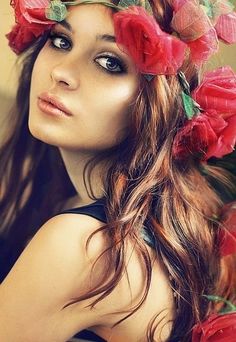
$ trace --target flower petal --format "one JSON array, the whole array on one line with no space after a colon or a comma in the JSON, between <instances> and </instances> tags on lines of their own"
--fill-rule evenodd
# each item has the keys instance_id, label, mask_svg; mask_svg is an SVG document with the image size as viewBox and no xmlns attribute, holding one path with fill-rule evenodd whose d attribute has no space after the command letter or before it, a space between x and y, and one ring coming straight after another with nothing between
<instances>
[{"instance_id":1,"label":"flower petal","mask_svg":"<svg viewBox=\"0 0 236 342\"><path fill-rule=\"evenodd\" d=\"M232 115L234 116L229 117L226 119L228 124L222 131L219 136L218 140L209 146L205 157L206 160L214 156L215 157L221 158L225 155L229 154L233 151L236 144L236 115Z\"/></svg>"},{"instance_id":2,"label":"flower petal","mask_svg":"<svg viewBox=\"0 0 236 342\"><path fill-rule=\"evenodd\" d=\"M187 45L175 37L170 35L163 31L153 17L148 14L145 9L139 6L131 6L126 10L121 11L114 14L114 20L115 34L117 38L117 43L120 48L131 56L140 72L146 74L176 74L183 62Z\"/></svg>"},{"instance_id":3,"label":"flower petal","mask_svg":"<svg viewBox=\"0 0 236 342\"><path fill-rule=\"evenodd\" d=\"M227 66L226 67L222 67L210 72L205 74L201 84L193 91L192 96L197 103L206 111L213 108L220 114L224 117L229 116L236 113L236 74L231 67Z\"/></svg>"},{"instance_id":4,"label":"flower petal","mask_svg":"<svg viewBox=\"0 0 236 342\"><path fill-rule=\"evenodd\" d=\"M236 43L236 13L234 12L231 13L222 15L221 15L218 20L215 26L216 31L219 38L221 39L226 43L231 44Z\"/></svg>"}]
</instances>

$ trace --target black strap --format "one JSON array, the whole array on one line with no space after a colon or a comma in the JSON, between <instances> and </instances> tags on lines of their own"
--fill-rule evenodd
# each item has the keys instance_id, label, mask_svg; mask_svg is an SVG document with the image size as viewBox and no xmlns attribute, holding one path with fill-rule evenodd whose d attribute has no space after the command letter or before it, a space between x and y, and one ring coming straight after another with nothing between
<instances>
[{"instance_id":1,"label":"black strap","mask_svg":"<svg viewBox=\"0 0 236 342\"><path fill-rule=\"evenodd\" d=\"M105 223L107 222L107 220L104 207L104 199L99 199L99 200L91 204L84 206L65 210L59 213L60 214L68 213L81 214L87 215L97 219Z\"/></svg>"}]
</instances>

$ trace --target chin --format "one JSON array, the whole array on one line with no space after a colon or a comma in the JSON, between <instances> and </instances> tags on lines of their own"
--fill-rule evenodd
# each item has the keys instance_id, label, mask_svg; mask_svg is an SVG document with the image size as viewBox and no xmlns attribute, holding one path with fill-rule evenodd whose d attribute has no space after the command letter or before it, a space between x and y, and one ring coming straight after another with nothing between
<instances>
[{"instance_id":1,"label":"chin","mask_svg":"<svg viewBox=\"0 0 236 342\"><path fill-rule=\"evenodd\" d=\"M35 125L30 122L29 121L28 127L30 134L35 138L46 144L53 145L57 146L57 142L55 140L57 139L52 139L54 138L39 126L41 125Z\"/></svg>"}]
</instances>

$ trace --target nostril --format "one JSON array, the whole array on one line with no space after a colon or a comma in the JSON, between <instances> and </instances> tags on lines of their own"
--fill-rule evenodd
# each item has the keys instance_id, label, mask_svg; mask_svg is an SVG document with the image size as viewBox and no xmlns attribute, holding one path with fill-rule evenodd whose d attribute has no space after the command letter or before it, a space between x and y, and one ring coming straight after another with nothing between
<instances>
[{"instance_id":1,"label":"nostril","mask_svg":"<svg viewBox=\"0 0 236 342\"><path fill-rule=\"evenodd\" d=\"M57 66L51 72L51 79L54 85L60 86L71 90L76 89L78 85L78 81L74 76L73 72L71 70L69 71L64 68Z\"/></svg>"},{"instance_id":2,"label":"nostril","mask_svg":"<svg viewBox=\"0 0 236 342\"><path fill-rule=\"evenodd\" d=\"M60 83L60 84L68 87L69 85L70 84L65 81L62 80L58 82Z\"/></svg>"}]
</instances>

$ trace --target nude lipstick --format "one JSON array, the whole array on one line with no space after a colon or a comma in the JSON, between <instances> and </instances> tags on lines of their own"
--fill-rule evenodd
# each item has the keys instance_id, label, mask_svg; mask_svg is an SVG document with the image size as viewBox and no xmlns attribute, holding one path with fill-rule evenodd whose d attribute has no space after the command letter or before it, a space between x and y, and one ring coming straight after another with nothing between
<instances>
[{"instance_id":1,"label":"nude lipstick","mask_svg":"<svg viewBox=\"0 0 236 342\"><path fill-rule=\"evenodd\" d=\"M56 96L45 92L46 93L42 93L38 98L37 104L40 110L46 114L56 116L72 116L72 114L70 110L66 107L60 99Z\"/></svg>"}]
</instances>

